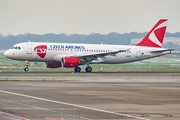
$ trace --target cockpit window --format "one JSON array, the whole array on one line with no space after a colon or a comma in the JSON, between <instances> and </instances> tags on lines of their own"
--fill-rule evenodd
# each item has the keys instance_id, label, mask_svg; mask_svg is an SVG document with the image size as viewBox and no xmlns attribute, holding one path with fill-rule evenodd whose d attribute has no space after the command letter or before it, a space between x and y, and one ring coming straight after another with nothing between
<instances>
[{"instance_id":1,"label":"cockpit window","mask_svg":"<svg viewBox=\"0 0 180 120\"><path fill-rule=\"evenodd\" d=\"M18 47L14 46L10 49L14 49L21 50L21 47Z\"/></svg>"}]
</instances>

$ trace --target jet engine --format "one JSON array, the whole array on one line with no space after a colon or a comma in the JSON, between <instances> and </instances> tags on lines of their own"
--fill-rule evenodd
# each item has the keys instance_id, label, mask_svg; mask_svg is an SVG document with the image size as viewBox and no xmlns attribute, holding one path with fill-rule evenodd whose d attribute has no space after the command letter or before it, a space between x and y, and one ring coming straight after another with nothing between
<instances>
[{"instance_id":1,"label":"jet engine","mask_svg":"<svg viewBox=\"0 0 180 120\"><path fill-rule=\"evenodd\" d=\"M79 64L79 58L65 57L63 58L62 59L62 66L65 67L77 67Z\"/></svg>"},{"instance_id":2,"label":"jet engine","mask_svg":"<svg viewBox=\"0 0 180 120\"><path fill-rule=\"evenodd\" d=\"M57 68L62 66L60 62L46 62L47 69L48 68Z\"/></svg>"}]
</instances>

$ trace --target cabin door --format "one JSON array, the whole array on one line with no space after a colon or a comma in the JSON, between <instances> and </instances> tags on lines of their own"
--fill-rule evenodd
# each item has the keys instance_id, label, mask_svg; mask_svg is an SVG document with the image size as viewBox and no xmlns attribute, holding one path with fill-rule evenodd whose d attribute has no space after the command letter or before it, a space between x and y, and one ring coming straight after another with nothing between
<instances>
[{"instance_id":1,"label":"cabin door","mask_svg":"<svg viewBox=\"0 0 180 120\"><path fill-rule=\"evenodd\" d=\"M32 54L32 44L27 44L27 54Z\"/></svg>"},{"instance_id":2,"label":"cabin door","mask_svg":"<svg viewBox=\"0 0 180 120\"><path fill-rule=\"evenodd\" d=\"M142 56L141 52L141 48L136 48L136 58L141 58L141 54Z\"/></svg>"}]
</instances>

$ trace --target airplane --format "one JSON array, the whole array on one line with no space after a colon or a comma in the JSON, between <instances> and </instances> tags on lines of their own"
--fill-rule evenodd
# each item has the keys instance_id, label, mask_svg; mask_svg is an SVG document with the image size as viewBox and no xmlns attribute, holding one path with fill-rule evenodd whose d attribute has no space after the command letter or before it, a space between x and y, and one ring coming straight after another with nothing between
<instances>
[{"instance_id":1,"label":"airplane","mask_svg":"<svg viewBox=\"0 0 180 120\"><path fill-rule=\"evenodd\" d=\"M129 45L117 45L95 44L81 44L59 43L36 42L28 42L20 43L15 45L10 49L6 51L5 50L4 56L11 59L15 60L24 61L26 62L26 66L23 70L27 72L29 70L28 65L29 67L29 61L40 62L45 62L47 68L53 68L64 67L71 68L73 67L75 72L80 72L81 70L80 65L88 65L85 69L86 72L90 72L92 71L92 67L90 67L90 64L118 64L132 62L156 57L171 53L173 49L169 49L161 48L163 41L167 25L168 19L160 19L144 38L141 42L136 45L133 46Z\"/></svg>"}]
</instances>

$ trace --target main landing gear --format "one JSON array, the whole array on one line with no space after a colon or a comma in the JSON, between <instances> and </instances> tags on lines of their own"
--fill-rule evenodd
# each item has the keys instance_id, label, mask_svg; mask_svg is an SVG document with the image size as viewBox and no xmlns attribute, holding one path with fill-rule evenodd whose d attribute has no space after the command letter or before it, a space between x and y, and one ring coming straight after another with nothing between
<instances>
[{"instance_id":1,"label":"main landing gear","mask_svg":"<svg viewBox=\"0 0 180 120\"><path fill-rule=\"evenodd\" d=\"M81 68L79 67L75 67L74 70L76 72L80 72L81 70Z\"/></svg>"},{"instance_id":2,"label":"main landing gear","mask_svg":"<svg viewBox=\"0 0 180 120\"><path fill-rule=\"evenodd\" d=\"M91 72L92 71L92 67L86 67L85 70L87 72ZM74 70L76 72L81 72L81 68L79 67L75 67Z\"/></svg>"},{"instance_id":3,"label":"main landing gear","mask_svg":"<svg viewBox=\"0 0 180 120\"><path fill-rule=\"evenodd\" d=\"M24 68L24 71L27 72L29 71L28 66L29 66L29 62L28 61L24 61L26 62L26 68Z\"/></svg>"},{"instance_id":4,"label":"main landing gear","mask_svg":"<svg viewBox=\"0 0 180 120\"><path fill-rule=\"evenodd\" d=\"M91 72L92 71L92 67L87 67L85 68L86 72Z\"/></svg>"}]
</instances>

